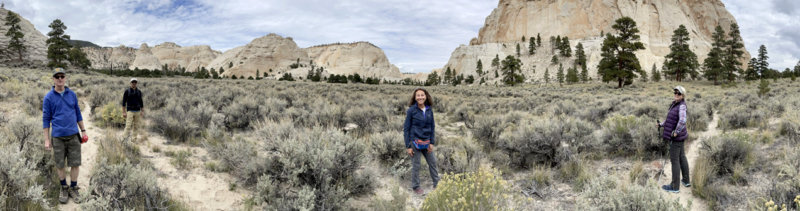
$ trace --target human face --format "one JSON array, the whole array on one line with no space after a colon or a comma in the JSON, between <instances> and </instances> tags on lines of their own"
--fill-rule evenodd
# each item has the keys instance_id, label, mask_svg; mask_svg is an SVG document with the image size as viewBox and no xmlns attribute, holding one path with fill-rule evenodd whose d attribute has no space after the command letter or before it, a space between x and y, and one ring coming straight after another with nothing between
<instances>
[{"instance_id":1,"label":"human face","mask_svg":"<svg viewBox=\"0 0 800 211\"><path fill-rule=\"evenodd\" d=\"M131 88L136 88L138 83L137 81L132 81L131 84Z\"/></svg>"},{"instance_id":2,"label":"human face","mask_svg":"<svg viewBox=\"0 0 800 211\"><path fill-rule=\"evenodd\" d=\"M679 101L679 100L683 99L683 95L679 92L676 90L674 90L674 99L675 101Z\"/></svg>"},{"instance_id":3,"label":"human face","mask_svg":"<svg viewBox=\"0 0 800 211\"><path fill-rule=\"evenodd\" d=\"M55 86L60 87L66 86L65 85L66 81L66 77L65 74L56 74L54 77L54 82Z\"/></svg>"},{"instance_id":4,"label":"human face","mask_svg":"<svg viewBox=\"0 0 800 211\"><path fill-rule=\"evenodd\" d=\"M426 96L424 92L425 91L419 90L418 89L415 93L415 99L419 106L420 105L424 105L425 102L427 97Z\"/></svg>"}]
</instances>

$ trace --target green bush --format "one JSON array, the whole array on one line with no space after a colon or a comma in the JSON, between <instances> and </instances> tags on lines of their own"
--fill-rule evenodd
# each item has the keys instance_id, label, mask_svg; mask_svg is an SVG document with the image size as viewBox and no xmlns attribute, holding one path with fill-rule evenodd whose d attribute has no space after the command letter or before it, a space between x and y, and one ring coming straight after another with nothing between
<instances>
[{"instance_id":1,"label":"green bush","mask_svg":"<svg viewBox=\"0 0 800 211\"><path fill-rule=\"evenodd\" d=\"M656 187L657 185L651 183L645 186L625 184L618 184L618 181L612 177L598 177L587 184L587 188L580 194L584 197L579 203L580 210L690 210L681 204L677 198L673 199L669 199L669 197L663 197L663 191Z\"/></svg>"},{"instance_id":2,"label":"green bush","mask_svg":"<svg viewBox=\"0 0 800 211\"><path fill-rule=\"evenodd\" d=\"M288 140L263 139L264 148L275 150L264 160L266 166L258 179L256 201L268 209L318 209L323 210L343 208L345 201L349 198L371 192L373 188L374 173L364 170L363 165L366 161L365 144L344 134L337 129L328 129L316 128L302 130L292 134Z\"/></svg>"},{"instance_id":3,"label":"green bush","mask_svg":"<svg viewBox=\"0 0 800 211\"><path fill-rule=\"evenodd\" d=\"M482 159L484 156L478 144L473 140L461 138L445 138L442 136L437 136L437 144L435 147L435 151L437 166L441 172L448 173L458 173L474 171L478 169Z\"/></svg>"},{"instance_id":4,"label":"green bush","mask_svg":"<svg viewBox=\"0 0 800 211\"><path fill-rule=\"evenodd\" d=\"M371 135L369 139L371 144L370 150L371 148L372 153L382 164L386 165L390 165L395 163L400 160L404 159L408 159L408 155L406 154L406 150L405 145L402 134L395 132L384 132L380 133Z\"/></svg>"},{"instance_id":5,"label":"green bush","mask_svg":"<svg viewBox=\"0 0 800 211\"><path fill-rule=\"evenodd\" d=\"M513 126L502 132L499 139L494 144L500 149L505 151L509 154L512 167L525 169L529 168L534 164L546 164L555 165L570 160L572 156L572 149L577 149L579 150L591 148L593 138L592 134L593 130L590 123L569 117L560 116L558 117L544 117L522 122L518 126ZM572 148L563 146L564 144L572 146ZM491 143L492 139L487 141Z\"/></svg>"},{"instance_id":6,"label":"green bush","mask_svg":"<svg viewBox=\"0 0 800 211\"><path fill-rule=\"evenodd\" d=\"M23 100L26 104L25 108L25 112L29 115L41 115L43 105L43 101L46 93L46 91L42 90L26 90L23 94Z\"/></svg>"},{"instance_id":7,"label":"green bush","mask_svg":"<svg viewBox=\"0 0 800 211\"><path fill-rule=\"evenodd\" d=\"M203 131L200 127L200 122L195 119L199 116L192 116L189 111L191 107L178 105L178 102L172 101L165 108L155 111L150 112L148 115L151 121L151 122L148 126L153 130L168 138L169 141L175 141L183 143L188 142L192 142L201 140Z\"/></svg>"},{"instance_id":8,"label":"green bush","mask_svg":"<svg viewBox=\"0 0 800 211\"><path fill-rule=\"evenodd\" d=\"M744 167L749 167L754 160L753 144L749 141L753 138L745 133L738 132L734 133L728 133L713 137L701 144L701 154L707 157L713 166L717 171L717 175L728 175L733 173L736 165L744 165Z\"/></svg>"},{"instance_id":9,"label":"green bush","mask_svg":"<svg viewBox=\"0 0 800 211\"><path fill-rule=\"evenodd\" d=\"M118 128L122 128L126 125L126 120L123 114L122 107L118 104L113 102L104 105L101 110L100 113L99 125L101 126Z\"/></svg>"},{"instance_id":10,"label":"green bush","mask_svg":"<svg viewBox=\"0 0 800 211\"><path fill-rule=\"evenodd\" d=\"M481 168L476 172L456 174L444 174L437 188L426 197L422 205L421 210L485 210L512 209L508 206L510 201L507 182L501 178L500 174L497 170L491 169Z\"/></svg>"},{"instance_id":11,"label":"green bush","mask_svg":"<svg viewBox=\"0 0 800 211\"><path fill-rule=\"evenodd\" d=\"M657 155L667 150L668 146L661 138L656 121L642 117L615 115L603 121L602 134L601 138L606 151L614 155L637 155L645 157Z\"/></svg>"}]
</instances>

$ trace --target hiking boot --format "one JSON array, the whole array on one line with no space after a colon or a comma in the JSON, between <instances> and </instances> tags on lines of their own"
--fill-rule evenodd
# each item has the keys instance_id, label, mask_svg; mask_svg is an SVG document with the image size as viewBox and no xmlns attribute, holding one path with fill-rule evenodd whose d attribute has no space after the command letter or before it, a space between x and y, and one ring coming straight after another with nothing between
<instances>
[{"instance_id":1,"label":"hiking boot","mask_svg":"<svg viewBox=\"0 0 800 211\"><path fill-rule=\"evenodd\" d=\"M424 194L424 190L423 192L422 188L416 188L418 189L414 189L414 192L418 195L422 195Z\"/></svg>"},{"instance_id":2,"label":"hiking boot","mask_svg":"<svg viewBox=\"0 0 800 211\"><path fill-rule=\"evenodd\" d=\"M679 190L675 188L674 188L670 185L666 185L662 186L662 189L668 192L675 193L679 193Z\"/></svg>"},{"instance_id":3,"label":"hiking boot","mask_svg":"<svg viewBox=\"0 0 800 211\"><path fill-rule=\"evenodd\" d=\"M79 191L79 187L75 186L77 187L70 187L68 193L69 191L69 197L72 198L74 203L78 204L80 203L79 200L80 196Z\"/></svg>"},{"instance_id":4,"label":"hiking boot","mask_svg":"<svg viewBox=\"0 0 800 211\"><path fill-rule=\"evenodd\" d=\"M62 186L59 195L59 202L62 204L66 204L68 201L69 197L68 188L69 190L68 186Z\"/></svg>"},{"instance_id":5,"label":"hiking boot","mask_svg":"<svg viewBox=\"0 0 800 211\"><path fill-rule=\"evenodd\" d=\"M691 187L691 183L682 181L683 182L681 182L684 187Z\"/></svg>"}]
</instances>

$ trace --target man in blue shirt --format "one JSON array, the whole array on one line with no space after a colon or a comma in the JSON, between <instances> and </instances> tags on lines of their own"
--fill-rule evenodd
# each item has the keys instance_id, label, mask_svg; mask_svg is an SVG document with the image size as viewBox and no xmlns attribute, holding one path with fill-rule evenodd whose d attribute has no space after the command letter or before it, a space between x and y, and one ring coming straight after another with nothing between
<instances>
[{"instance_id":1,"label":"man in blue shirt","mask_svg":"<svg viewBox=\"0 0 800 211\"><path fill-rule=\"evenodd\" d=\"M53 149L54 157L57 168L57 172L62 186L59 196L59 202L66 203L70 197L77 204L79 197L77 183L81 161L81 141L79 135L78 126L84 135L83 139L88 140L83 123L78 100L76 94L66 86L66 72L61 68L56 68L53 75L54 81L54 85L44 98L42 106L43 112L43 125L45 141L45 148L48 150ZM71 185L67 186L65 173L67 165L71 167L70 173Z\"/></svg>"}]
</instances>

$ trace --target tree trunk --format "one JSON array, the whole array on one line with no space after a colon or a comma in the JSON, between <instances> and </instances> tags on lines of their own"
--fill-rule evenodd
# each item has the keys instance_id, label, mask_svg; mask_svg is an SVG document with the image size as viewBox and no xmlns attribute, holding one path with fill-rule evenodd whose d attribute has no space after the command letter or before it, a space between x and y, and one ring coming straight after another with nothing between
<instances>
[{"instance_id":1,"label":"tree trunk","mask_svg":"<svg viewBox=\"0 0 800 211\"><path fill-rule=\"evenodd\" d=\"M618 77L618 88L622 88L624 83L624 79L622 77Z\"/></svg>"}]
</instances>

